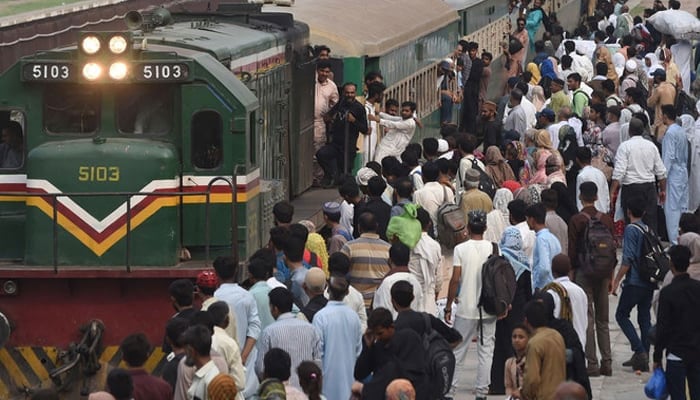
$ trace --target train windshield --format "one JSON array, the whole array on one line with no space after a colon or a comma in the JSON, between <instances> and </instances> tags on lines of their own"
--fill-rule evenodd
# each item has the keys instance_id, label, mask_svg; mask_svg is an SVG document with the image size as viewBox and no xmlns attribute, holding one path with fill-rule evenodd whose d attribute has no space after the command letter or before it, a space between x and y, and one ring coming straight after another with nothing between
<instances>
[{"instance_id":1,"label":"train windshield","mask_svg":"<svg viewBox=\"0 0 700 400\"><path fill-rule=\"evenodd\" d=\"M118 129L121 133L154 136L164 136L172 130L173 110L173 90L171 86L157 85L131 85L123 87L117 94L116 99Z\"/></svg>"},{"instance_id":2,"label":"train windshield","mask_svg":"<svg viewBox=\"0 0 700 400\"><path fill-rule=\"evenodd\" d=\"M68 84L69 85L51 85L44 91L44 127L47 132L55 134L67 134L90 135L97 131L100 114L101 95L97 87L92 86Z\"/></svg>"}]
</instances>

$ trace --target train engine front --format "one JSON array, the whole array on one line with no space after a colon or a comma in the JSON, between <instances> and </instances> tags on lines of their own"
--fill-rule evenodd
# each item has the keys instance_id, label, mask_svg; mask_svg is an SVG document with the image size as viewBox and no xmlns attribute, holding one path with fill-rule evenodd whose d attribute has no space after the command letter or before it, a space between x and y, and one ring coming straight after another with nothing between
<instances>
[{"instance_id":1,"label":"train engine front","mask_svg":"<svg viewBox=\"0 0 700 400\"><path fill-rule=\"evenodd\" d=\"M192 278L216 256L244 256L247 249L260 247L258 144L254 132L259 104L255 96L215 54L163 39L155 40L145 32L82 32L76 47L38 53L24 58L0 76L0 124L3 128L0 164L0 398L11 398L52 378L56 384L67 384L60 365L69 365L77 359L110 362L118 361L117 344L128 334L141 330L157 345L162 338L164 323L172 313L167 287L175 278ZM156 350L147 366L154 371L162 362L163 354ZM172 36L192 34L189 27L171 29ZM82 339L93 340L88 346L65 347ZM170 17L164 12L159 17L165 21ZM91 357L80 352L90 349Z\"/></svg>"}]
</instances>

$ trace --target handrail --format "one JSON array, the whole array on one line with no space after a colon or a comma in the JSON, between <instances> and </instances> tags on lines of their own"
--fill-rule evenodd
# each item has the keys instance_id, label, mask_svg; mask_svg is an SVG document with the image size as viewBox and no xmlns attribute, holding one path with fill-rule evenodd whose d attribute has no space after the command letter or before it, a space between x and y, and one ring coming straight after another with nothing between
<instances>
[{"instance_id":1,"label":"handrail","mask_svg":"<svg viewBox=\"0 0 700 400\"><path fill-rule=\"evenodd\" d=\"M231 253L237 264L239 257L238 244L237 205L237 187L233 180L226 177L221 176L210 179L206 191L186 192L179 191L157 192L74 192L52 193L10 192L0 192L0 197L30 197L51 198L53 209L53 263L54 273L58 273L58 216L57 205L59 197L125 197L127 206L126 223L127 230L126 237L126 271L131 273L131 196L139 196L181 197L188 196L206 196L205 211L205 224L206 228L205 239L205 265L209 267L210 237L210 200L212 188L217 181L225 181L231 189L232 196L231 211L232 249Z\"/></svg>"}]
</instances>

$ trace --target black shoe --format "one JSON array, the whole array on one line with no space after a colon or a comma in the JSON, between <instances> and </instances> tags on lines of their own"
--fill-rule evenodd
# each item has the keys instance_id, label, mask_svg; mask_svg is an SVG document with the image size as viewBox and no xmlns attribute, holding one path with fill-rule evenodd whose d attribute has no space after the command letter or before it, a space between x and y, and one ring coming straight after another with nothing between
<instances>
[{"instance_id":1,"label":"black shoe","mask_svg":"<svg viewBox=\"0 0 700 400\"><path fill-rule=\"evenodd\" d=\"M635 353L634 359L632 367L633 367L633 370L637 371L648 372L649 370L649 363L648 354L646 353Z\"/></svg>"},{"instance_id":2,"label":"black shoe","mask_svg":"<svg viewBox=\"0 0 700 400\"><path fill-rule=\"evenodd\" d=\"M631 367L633 364L635 358L634 355L630 358L630 359L622 363L622 366L627 367Z\"/></svg>"}]
</instances>

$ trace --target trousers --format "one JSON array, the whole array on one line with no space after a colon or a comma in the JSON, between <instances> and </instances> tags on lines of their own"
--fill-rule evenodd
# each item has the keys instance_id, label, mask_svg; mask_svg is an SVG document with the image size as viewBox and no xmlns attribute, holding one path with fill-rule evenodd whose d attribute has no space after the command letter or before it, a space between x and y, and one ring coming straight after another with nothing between
<instances>
[{"instance_id":1,"label":"trousers","mask_svg":"<svg viewBox=\"0 0 700 400\"><path fill-rule=\"evenodd\" d=\"M476 397L488 396L490 381L490 374L493 358L495 342L496 318L486 318L482 320L482 329L479 329L479 319L467 319L456 316L453 327L462 334L463 340L454 350L457 367L454 376L453 383L453 387L457 387L459 375L464 374L463 368L467 353L468 348L474 335L478 333L477 346L478 364L476 378Z\"/></svg>"},{"instance_id":2,"label":"trousers","mask_svg":"<svg viewBox=\"0 0 700 400\"><path fill-rule=\"evenodd\" d=\"M612 360L611 348L609 330L609 298L608 287L610 283L610 278L600 279L592 279L587 277L581 270L576 271L575 282L584 289L588 299L588 323L586 335L587 336L585 350L588 368L598 368L598 361L596 343L596 337L601 359L601 364L610 364Z\"/></svg>"}]
</instances>

